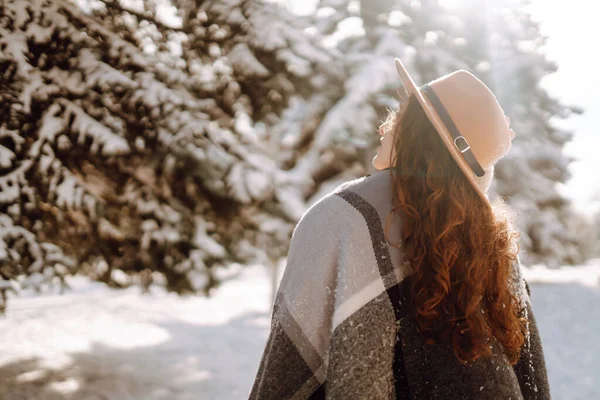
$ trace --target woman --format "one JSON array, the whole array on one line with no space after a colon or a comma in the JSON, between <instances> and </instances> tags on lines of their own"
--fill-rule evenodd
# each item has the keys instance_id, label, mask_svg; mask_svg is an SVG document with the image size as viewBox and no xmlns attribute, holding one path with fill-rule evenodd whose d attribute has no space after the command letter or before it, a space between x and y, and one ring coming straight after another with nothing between
<instances>
[{"instance_id":1,"label":"woman","mask_svg":"<svg viewBox=\"0 0 600 400\"><path fill-rule=\"evenodd\" d=\"M492 92L476 77L462 69L417 88L399 59L395 63L409 98L380 128L382 144L372 163L378 172L344 184L315 204L304 215L293 233L286 268L273 310L271 330L250 397L254 399L551 399L540 338L531 307L529 289L520 273L517 241L519 234L513 227L511 210L500 199L491 204L486 194L494 172L494 164L509 151L514 132Z\"/></svg>"}]
</instances>

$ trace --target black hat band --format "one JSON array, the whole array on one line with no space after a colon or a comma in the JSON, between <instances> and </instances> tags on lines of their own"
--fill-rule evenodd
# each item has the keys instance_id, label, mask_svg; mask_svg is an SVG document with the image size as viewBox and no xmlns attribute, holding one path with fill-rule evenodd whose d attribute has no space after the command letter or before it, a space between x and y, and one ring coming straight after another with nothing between
<instances>
[{"instance_id":1,"label":"black hat band","mask_svg":"<svg viewBox=\"0 0 600 400\"><path fill-rule=\"evenodd\" d=\"M474 156L467 141L461 134L437 95L433 89L427 84L425 84L420 88L425 94L436 110L442 121L452 136L454 144L473 171L478 177L484 176L485 172Z\"/></svg>"}]
</instances>

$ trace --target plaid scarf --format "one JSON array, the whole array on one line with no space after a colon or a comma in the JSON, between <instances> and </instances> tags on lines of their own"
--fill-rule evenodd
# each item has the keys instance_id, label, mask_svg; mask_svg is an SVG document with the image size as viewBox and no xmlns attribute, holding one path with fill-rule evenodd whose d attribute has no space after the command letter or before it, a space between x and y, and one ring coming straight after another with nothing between
<instances>
[{"instance_id":1,"label":"plaid scarf","mask_svg":"<svg viewBox=\"0 0 600 400\"><path fill-rule=\"evenodd\" d=\"M531 307L529 288L520 273L520 263L516 262L511 285L530 321L525 343L518 364L511 366L499 343L494 338L491 342L492 358L479 357L470 367L459 364L448 344L425 344L417 328L415 313L410 301L411 269L398 248L388 244L384 236L384 222L391 208L392 188L389 171L383 170L343 184L312 206L303 216L293 233L286 266L273 309L270 332L249 399L506 399L551 399L541 341ZM400 228L392 224L388 232L390 243L400 243Z\"/></svg>"}]
</instances>

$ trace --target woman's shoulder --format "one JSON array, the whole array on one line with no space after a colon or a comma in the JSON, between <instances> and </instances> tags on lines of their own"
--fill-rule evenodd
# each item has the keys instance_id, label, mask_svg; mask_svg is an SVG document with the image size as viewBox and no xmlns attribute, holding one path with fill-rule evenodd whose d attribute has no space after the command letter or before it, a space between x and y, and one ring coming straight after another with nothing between
<instances>
[{"instance_id":1,"label":"woman's shoulder","mask_svg":"<svg viewBox=\"0 0 600 400\"><path fill-rule=\"evenodd\" d=\"M371 173L355 179L348 180L331 187L323 193L315 195L299 221L297 227L303 225L319 225L328 224L331 228L332 226L351 228L353 224L366 222L361 218L357 220L355 211L372 213L374 210L377 214L384 215L391 207L391 194L390 175L388 169Z\"/></svg>"},{"instance_id":2,"label":"woman's shoulder","mask_svg":"<svg viewBox=\"0 0 600 400\"><path fill-rule=\"evenodd\" d=\"M339 197L345 193L352 192L360 196L369 201L374 197L384 197L388 194L391 194L391 176L388 169L373 172L358 178L344 180L324 185L310 200L307 212L313 207L319 205L322 207L324 203L331 202L331 198Z\"/></svg>"}]
</instances>

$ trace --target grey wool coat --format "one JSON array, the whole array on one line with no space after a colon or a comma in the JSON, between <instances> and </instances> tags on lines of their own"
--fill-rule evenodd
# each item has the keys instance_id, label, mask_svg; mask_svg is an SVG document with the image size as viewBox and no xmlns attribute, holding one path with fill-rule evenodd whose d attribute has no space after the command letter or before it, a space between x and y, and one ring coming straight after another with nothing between
<instances>
[{"instance_id":1,"label":"grey wool coat","mask_svg":"<svg viewBox=\"0 0 600 400\"><path fill-rule=\"evenodd\" d=\"M390 245L384 237L384 224L391 207L392 192L389 171L383 170L343 184L316 203L304 214L293 233L286 266L273 309L270 332L249 398L266 400L273 399L483 399L542 400L551 398L541 342L531 305L529 288L521 274L520 263L515 263L510 284L530 320L526 341L517 364L512 367L496 339L491 341L493 357L479 358L470 366L461 365L455 358L449 345L425 344L417 329L414 311L410 301L411 268L403 259L401 249ZM387 233L391 243L400 243L399 221L394 217Z\"/></svg>"}]
</instances>

